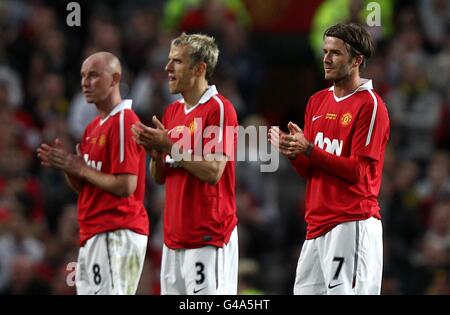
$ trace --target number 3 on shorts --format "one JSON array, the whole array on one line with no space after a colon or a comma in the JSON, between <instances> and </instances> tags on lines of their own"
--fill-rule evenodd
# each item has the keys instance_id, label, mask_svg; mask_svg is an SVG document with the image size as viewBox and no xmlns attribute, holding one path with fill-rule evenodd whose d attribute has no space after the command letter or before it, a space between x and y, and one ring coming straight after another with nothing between
<instances>
[{"instance_id":1,"label":"number 3 on shorts","mask_svg":"<svg viewBox=\"0 0 450 315\"><path fill-rule=\"evenodd\" d=\"M205 279L204 270L204 264L200 262L196 262L195 267L196 265L198 279L196 279L196 284L198 285L203 283Z\"/></svg>"}]
</instances>

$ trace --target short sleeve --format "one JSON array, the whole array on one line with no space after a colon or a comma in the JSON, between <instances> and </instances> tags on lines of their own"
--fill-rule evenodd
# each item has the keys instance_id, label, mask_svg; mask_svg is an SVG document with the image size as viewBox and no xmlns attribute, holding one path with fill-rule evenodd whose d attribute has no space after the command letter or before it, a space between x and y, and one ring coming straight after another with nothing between
<instances>
[{"instance_id":1,"label":"short sleeve","mask_svg":"<svg viewBox=\"0 0 450 315\"><path fill-rule=\"evenodd\" d=\"M144 149L138 145L132 138L131 126L139 120L132 110L123 110L117 114L119 117L116 125L112 127L111 133L111 137L109 137L111 152L111 173L115 174L124 173L138 175L141 152Z\"/></svg>"},{"instance_id":2,"label":"short sleeve","mask_svg":"<svg viewBox=\"0 0 450 315\"><path fill-rule=\"evenodd\" d=\"M203 154L216 153L224 153L230 160L235 158L237 143L238 124L236 111L231 103L225 99L223 99L216 95L214 98L217 104L210 113L207 118L207 122L205 127L204 134Z\"/></svg>"},{"instance_id":3,"label":"short sleeve","mask_svg":"<svg viewBox=\"0 0 450 315\"><path fill-rule=\"evenodd\" d=\"M373 159L377 161L381 159L381 154L384 154L384 148L389 136L389 120L387 110L385 104L379 96L369 90L370 96L367 101L362 107L355 125L355 129L352 143L351 154L365 156Z\"/></svg>"}]
</instances>

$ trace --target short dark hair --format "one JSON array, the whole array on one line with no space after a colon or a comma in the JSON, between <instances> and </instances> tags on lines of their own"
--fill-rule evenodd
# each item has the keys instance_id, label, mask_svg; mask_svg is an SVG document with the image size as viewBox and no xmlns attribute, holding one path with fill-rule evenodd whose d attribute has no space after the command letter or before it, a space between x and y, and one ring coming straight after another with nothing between
<instances>
[{"instance_id":1,"label":"short dark hair","mask_svg":"<svg viewBox=\"0 0 450 315\"><path fill-rule=\"evenodd\" d=\"M340 39L344 41L349 49L350 54L352 58L356 57L358 55L363 55L364 57L361 66L363 69L366 65L366 61L370 59L374 52L374 47L370 33L361 25L357 23L340 23L332 26L327 29L324 34L322 38L329 37L335 37Z\"/></svg>"}]
</instances>

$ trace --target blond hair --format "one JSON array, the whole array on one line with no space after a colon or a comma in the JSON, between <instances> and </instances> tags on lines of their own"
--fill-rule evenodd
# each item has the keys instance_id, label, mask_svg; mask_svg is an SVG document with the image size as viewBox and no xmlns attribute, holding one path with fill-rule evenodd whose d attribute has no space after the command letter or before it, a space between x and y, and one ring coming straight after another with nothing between
<instances>
[{"instance_id":1,"label":"blond hair","mask_svg":"<svg viewBox=\"0 0 450 315\"><path fill-rule=\"evenodd\" d=\"M207 81L211 80L215 68L217 64L219 54L219 50L214 37L209 36L201 34L187 34L183 32L180 36L172 40L171 46L187 46L187 51L190 58L194 66L200 62L203 62L207 64L205 77Z\"/></svg>"}]
</instances>

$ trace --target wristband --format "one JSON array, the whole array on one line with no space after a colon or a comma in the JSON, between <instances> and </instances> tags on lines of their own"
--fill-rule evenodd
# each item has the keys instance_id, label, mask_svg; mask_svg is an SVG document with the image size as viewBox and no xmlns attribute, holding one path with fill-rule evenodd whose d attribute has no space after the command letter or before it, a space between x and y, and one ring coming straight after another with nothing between
<instances>
[{"instance_id":1,"label":"wristband","mask_svg":"<svg viewBox=\"0 0 450 315\"><path fill-rule=\"evenodd\" d=\"M308 157L310 157L312 153L312 151L314 147L315 146L311 143L308 143L307 149L305 150L304 154Z\"/></svg>"}]
</instances>

